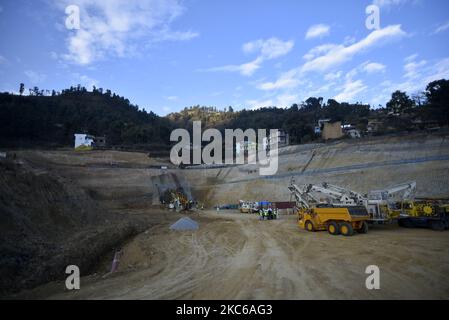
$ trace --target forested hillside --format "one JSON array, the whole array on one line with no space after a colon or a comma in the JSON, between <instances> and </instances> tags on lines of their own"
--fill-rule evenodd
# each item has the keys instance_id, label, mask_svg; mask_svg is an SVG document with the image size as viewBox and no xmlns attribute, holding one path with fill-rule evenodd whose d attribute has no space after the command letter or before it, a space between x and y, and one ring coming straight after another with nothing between
<instances>
[{"instance_id":1,"label":"forested hillside","mask_svg":"<svg viewBox=\"0 0 449 320\"><path fill-rule=\"evenodd\" d=\"M393 93L385 108L374 108L367 104L358 103L354 104L338 102L332 99L325 101L321 98L312 97L301 103L285 108L270 107L253 110L245 110L235 111L232 106L220 110L215 107L199 106L186 107L182 111L161 117L152 112L147 112L132 104L129 100L110 91L94 88L91 92L79 86L46 95L36 88L30 91L30 95L26 96L6 93L0 94L0 147L28 147L37 146L56 147L73 145L73 133L87 133L100 136L106 136L108 145L148 149L167 149L170 144L169 138L171 130L175 128L191 129L193 120L201 120L203 128L216 128L222 131L226 128L282 129L290 133L291 143L304 143L318 139L313 130L319 119L329 119L352 125L364 132L369 120L380 120L392 131L401 131L413 128L412 124L429 122L439 126L449 125L449 80L439 80L430 83L420 95L410 98L405 92L397 91Z\"/></svg>"},{"instance_id":2,"label":"forested hillside","mask_svg":"<svg viewBox=\"0 0 449 320\"><path fill-rule=\"evenodd\" d=\"M39 145L54 146L64 146L73 145L73 133L88 133L93 135L106 136L109 145L129 145L150 144L154 145L166 143L171 130L171 125L168 119L160 117L153 113L139 110L137 106L131 104L128 99L112 94L109 90L104 93L95 89L92 93L81 87L77 87L62 91L62 93L49 96L38 94L27 96L0 94L0 144L4 146L14 146L18 145L25 146Z\"/></svg>"}]
</instances>

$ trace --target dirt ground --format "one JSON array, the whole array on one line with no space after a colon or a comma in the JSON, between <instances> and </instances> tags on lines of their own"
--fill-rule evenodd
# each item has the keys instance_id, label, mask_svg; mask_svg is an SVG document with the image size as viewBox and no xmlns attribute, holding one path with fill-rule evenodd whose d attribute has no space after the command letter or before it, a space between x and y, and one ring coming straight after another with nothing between
<instances>
[{"instance_id":1,"label":"dirt ground","mask_svg":"<svg viewBox=\"0 0 449 320\"><path fill-rule=\"evenodd\" d=\"M171 231L167 222L143 232L124 246L118 272L108 277L103 277L110 267L110 261L103 264L95 275L82 277L80 291L66 291L63 282L54 282L22 294L23 298L69 299L401 299L449 299L449 233L420 229L404 229L394 225L382 226L373 226L368 234L349 237L338 236L334 237L325 232L310 233L298 228L294 216L282 216L278 221L259 221L256 216L229 211L203 211L189 216L201 223L198 231ZM380 269L380 290L368 290L365 286L367 265L377 265ZM173 213L173 223L180 216Z\"/></svg>"},{"instance_id":2,"label":"dirt ground","mask_svg":"<svg viewBox=\"0 0 449 320\"><path fill-rule=\"evenodd\" d=\"M259 221L257 217L228 210L218 212L210 209L215 205L236 203L240 200L288 201L290 197L287 187L292 176L300 183L319 183L326 181L362 192L411 180L417 181L419 196L448 196L449 137L420 135L415 137L389 138L287 147L279 156L280 167L277 175L269 178L258 176L248 165L206 170L181 170L173 168L162 170L160 166L169 164L168 159L152 159L147 154L112 151L76 152L70 150L34 150L17 152L18 161L41 186L42 175L70 186L63 201L55 201L59 192L52 192L45 200L46 207L36 200L36 192L22 192L16 200L18 206L24 203L44 210L47 206L58 210L61 202L98 204L102 219L108 220L112 231L106 234L96 232L82 244L66 244L71 251L58 250L60 243L50 241L64 263L72 259L74 252L79 255L86 251L85 242L95 238L97 256L86 254L84 261L90 271L82 276L80 290L68 292L62 280L48 282L44 276L39 283L47 283L32 289L13 294L10 298L69 299L401 299L449 299L449 231L439 232L423 229L404 229L395 225L373 226L368 234L350 237L332 236L325 232L308 233L297 226L295 216L282 215L278 221ZM197 231L172 231L168 227L184 215L159 208L160 187L189 183L194 199L203 202L207 210L187 214L201 225ZM380 268L380 290L369 290L365 288L366 267L373 264ZM115 250L121 247L122 251L118 271L108 275ZM41 221L47 228L62 229L52 218ZM136 233L130 233L120 225L138 225ZM86 230L80 226L75 239L84 238ZM11 212L17 209L6 198L4 205ZM18 219L11 222L19 231L24 228ZM42 190L58 190L57 186L42 185ZM44 272L53 262L49 259L41 268ZM21 211L26 218L31 211L25 208ZM62 269L61 275L51 279L65 279ZM9 190L10 181L0 191ZM118 216L120 223L116 223L111 216ZM75 205L70 214L77 213ZM44 213L36 218L46 218Z\"/></svg>"}]
</instances>

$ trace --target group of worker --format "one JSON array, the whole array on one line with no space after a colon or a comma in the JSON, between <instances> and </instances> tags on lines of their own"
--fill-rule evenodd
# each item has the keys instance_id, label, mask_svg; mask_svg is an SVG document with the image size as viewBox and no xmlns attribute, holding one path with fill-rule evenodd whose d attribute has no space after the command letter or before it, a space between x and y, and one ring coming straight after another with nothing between
<instances>
[{"instance_id":1,"label":"group of worker","mask_svg":"<svg viewBox=\"0 0 449 320\"><path fill-rule=\"evenodd\" d=\"M278 217L278 212L277 208L267 207L269 208L260 208L259 211L259 220L270 220L277 219Z\"/></svg>"}]
</instances>

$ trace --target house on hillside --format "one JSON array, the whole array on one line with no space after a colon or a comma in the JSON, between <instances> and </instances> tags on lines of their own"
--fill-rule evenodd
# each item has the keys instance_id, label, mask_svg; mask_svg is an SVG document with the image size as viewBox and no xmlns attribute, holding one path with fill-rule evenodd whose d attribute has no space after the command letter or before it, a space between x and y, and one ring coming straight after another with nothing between
<instances>
[{"instance_id":1,"label":"house on hillside","mask_svg":"<svg viewBox=\"0 0 449 320\"><path fill-rule=\"evenodd\" d=\"M74 148L76 149L84 147L90 148L97 147L105 147L106 145L106 139L103 135L103 137L97 137L87 134L82 134L76 133L78 134L74 134L75 140L74 144Z\"/></svg>"},{"instance_id":2,"label":"house on hillside","mask_svg":"<svg viewBox=\"0 0 449 320\"><path fill-rule=\"evenodd\" d=\"M94 137L88 134L77 134L79 133L73 135L75 136L74 148L77 149L81 147L93 147L94 139Z\"/></svg>"},{"instance_id":3,"label":"house on hillside","mask_svg":"<svg viewBox=\"0 0 449 320\"><path fill-rule=\"evenodd\" d=\"M342 130L341 121L338 121L334 122L324 122L323 127L321 135L324 140L335 139L341 138L344 135Z\"/></svg>"}]
</instances>

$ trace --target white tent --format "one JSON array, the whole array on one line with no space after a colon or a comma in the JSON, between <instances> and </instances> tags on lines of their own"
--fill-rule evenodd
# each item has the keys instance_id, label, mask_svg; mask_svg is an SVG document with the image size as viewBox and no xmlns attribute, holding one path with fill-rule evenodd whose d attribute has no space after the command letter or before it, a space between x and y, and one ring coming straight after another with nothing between
<instances>
[{"instance_id":1,"label":"white tent","mask_svg":"<svg viewBox=\"0 0 449 320\"><path fill-rule=\"evenodd\" d=\"M171 230L196 230L199 228L199 224L195 221L187 217L182 217L184 218L181 218L173 224L170 227Z\"/></svg>"}]
</instances>

